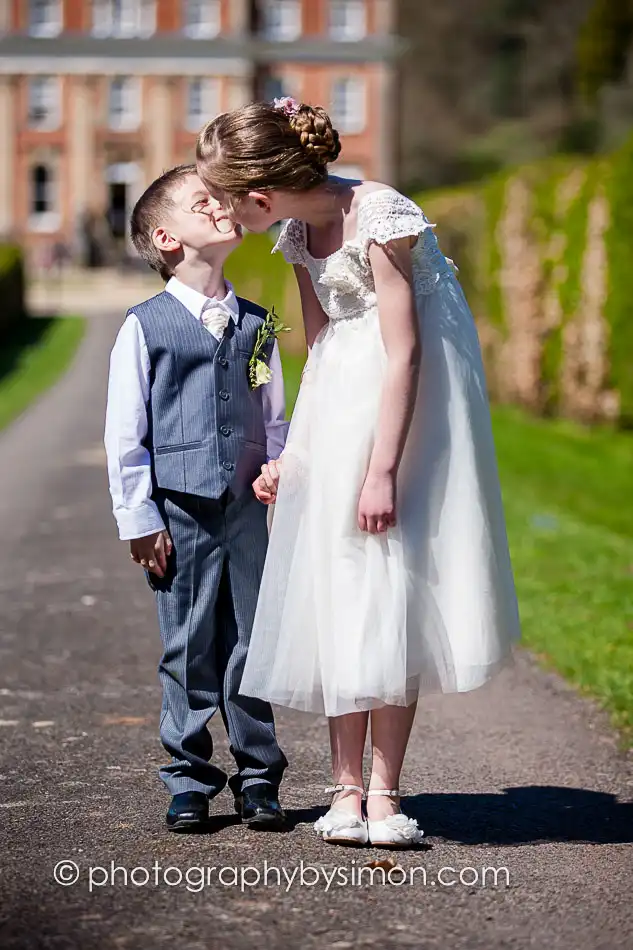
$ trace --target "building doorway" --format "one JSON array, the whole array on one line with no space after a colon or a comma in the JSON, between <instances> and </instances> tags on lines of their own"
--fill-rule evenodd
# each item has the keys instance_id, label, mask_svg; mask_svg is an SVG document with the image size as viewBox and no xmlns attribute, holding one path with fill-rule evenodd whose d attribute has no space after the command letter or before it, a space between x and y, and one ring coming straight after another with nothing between
<instances>
[{"instance_id":1,"label":"building doorway","mask_svg":"<svg viewBox=\"0 0 633 950\"><path fill-rule=\"evenodd\" d=\"M108 188L108 208L107 215L112 236L116 240L125 238L127 229L128 187L126 183L122 182L110 182Z\"/></svg>"},{"instance_id":2,"label":"building doorway","mask_svg":"<svg viewBox=\"0 0 633 950\"><path fill-rule=\"evenodd\" d=\"M106 215L111 236L121 256L126 256L131 247L129 236L129 221L131 212L139 194L141 179L141 168L134 162L119 162L109 165L106 169L107 202Z\"/></svg>"}]
</instances>

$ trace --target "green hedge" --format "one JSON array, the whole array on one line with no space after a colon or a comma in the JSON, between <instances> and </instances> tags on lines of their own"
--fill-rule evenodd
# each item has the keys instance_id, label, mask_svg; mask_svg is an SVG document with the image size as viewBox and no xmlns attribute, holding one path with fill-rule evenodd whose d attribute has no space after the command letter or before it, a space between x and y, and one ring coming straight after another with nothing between
<instances>
[{"instance_id":1,"label":"green hedge","mask_svg":"<svg viewBox=\"0 0 633 950\"><path fill-rule=\"evenodd\" d=\"M611 384L620 392L621 406L621 422L629 428L633 427L633 231L633 136L613 159L606 182L606 187L610 205L611 225L607 233L607 249L609 265L609 292L605 314L611 330L610 349Z\"/></svg>"},{"instance_id":2,"label":"green hedge","mask_svg":"<svg viewBox=\"0 0 633 950\"><path fill-rule=\"evenodd\" d=\"M3 334L17 323L25 315L25 284L23 255L21 249L15 245L5 244L0 244L0 332Z\"/></svg>"},{"instance_id":3,"label":"green hedge","mask_svg":"<svg viewBox=\"0 0 633 950\"><path fill-rule=\"evenodd\" d=\"M499 346L508 335L513 314L503 293L501 273L506 262L498 228L508 210L512 187L519 181L528 191L530 220L524 224L525 239L539 248L543 299L537 302L536 312L545 304L547 294L556 292L561 311L561 323L548 331L541 343L541 391L534 407L543 414L574 413L560 404L560 385L564 354L564 334L568 321L582 319L583 287L587 285L586 258L590 206L595 199L607 199L609 220L603 237L608 288L601 314L607 325L607 371L602 392L615 391L619 398L618 420L623 427L633 427L633 305L631 287L633 235L633 136L616 154L589 161L559 158L507 171L476 187L449 192L419 194L415 198L438 225L437 233L442 249L460 265L460 279L477 319L498 334ZM487 352L488 374L494 382L498 352ZM557 246L563 248L559 259L551 248ZM600 420L603 409L596 405L596 420ZM493 395L503 400L503 393L496 392L493 381Z\"/></svg>"}]
</instances>

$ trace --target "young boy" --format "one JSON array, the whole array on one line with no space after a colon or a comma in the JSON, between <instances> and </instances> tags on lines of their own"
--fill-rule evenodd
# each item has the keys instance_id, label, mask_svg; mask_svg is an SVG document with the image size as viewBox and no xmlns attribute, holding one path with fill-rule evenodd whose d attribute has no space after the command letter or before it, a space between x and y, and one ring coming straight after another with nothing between
<instances>
[{"instance_id":1,"label":"young boy","mask_svg":"<svg viewBox=\"0 0 633 950\"><path fill-rule=\"evenodd\" d=\"M131 218L132 240L141 257L167 281L165 291L129 310L111 355L105 437L110 488L120 539L130 541L131 558L143 567L155 593L164 652L158 669L163 691L160 735L172 762L158 771L173 797L165 820L172 831L195 830L208 820L208 802L226 786L227 775L210 761L213 749L206 723L220 709L238 771L228 781L243 822L258 828L279 828L285 820L277 790L288 762L277 744L272 710L266 702L238 695L268 541L265 506L256 499L251 486L267 461L279 457L287 432L281 364L276 341L268 344L266 354L273 376L268 384L251 390L247 367L266 311L236 295L223 276L223 264L242 236L198 178L194 166L179 166L160 176L139 199Z\"/></svg>"}]
</instances>

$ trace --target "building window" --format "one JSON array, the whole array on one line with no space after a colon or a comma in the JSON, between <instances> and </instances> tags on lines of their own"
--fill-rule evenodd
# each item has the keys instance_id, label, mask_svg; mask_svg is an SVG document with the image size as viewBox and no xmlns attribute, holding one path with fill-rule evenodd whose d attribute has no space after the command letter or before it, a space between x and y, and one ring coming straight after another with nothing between
<instances>
[{"instance_id":1,"label":"building window","mask_svg":"<svg viewBox=\"0 0 633 950\"><path fill-rule=\"evenodd\" d=\"M114 77L111 81L109 89L108 118L109 127L114 130L127 131L137 129L140 123L140 89L137 77Z\"/></svg>"},{"instance_id":2,"label":"building window","mask_svg":"<svg viewBox=\"0 0 633 950\"><path fill-rule=\"evenodd\" d=\"M300 36L302 28L301 15L301 0L263 0L262 9L262 30L265 36L272 40L285 41L291 41L296 39Z\"/></svg>"},{"instance_id":3,"label":"building window","mask_svg":"<svg viewBox=\"0 0 633 950\"><path fill-rule=\"evenodd\" d=\"M56 36L61 32L63 23L62 0L29 0L29 34L36 37L47 38Z\"/></svg>"},{"instance_id":4,"label":"building window","mask_svg":"<svg viewBox=\"0 0 633 950\"><path fill-rule=\"evenodd\" d=\"M183 32L188 36L194 39L206 39L216 37L221 32L221 7L220 0L184 0L184 21Z\"/></svg>"},{"instance_id":5,"label":"building window","mask_svg":"<svg viewBox=\"0 0 633 950\"><path fill-rule=\"evenodd\" d=\"M331 38L341 41L355 41L363 38L366 34L365 0L330 0L329 13L329 30Z\"/></svg>"},{"instance_id":6,"label":"building window","mask_svg":"<svg viewBox=\"0 0 633 950\"><path fill-rule=\"evenodd\" d=\"M202 78L193 78L188 81L187 92L186 127L189 131L198 132L205 123L215 117L219 112L219 83L216 79Z\"/></svg>"},{"instance_id":7,"label":"building window","mask_svg":"<svg viewBox=\"0 0 633 950\"><path fill-rule=\"evenodd\" d=\"M270 102L277 98L282 98L291 94L286 89L284 82L280 77L269 76L265 78L264 87L264 93L263 97L265 101Z\"/></svg>"},{"instance_id":8,"label":"building window","mask_svg":"<svg viewBox=\"0 0 633 950\"><path fill-rule=\"evenodd\" d=\"M53 210L53 197L52 192L53 180L51 170L48 166L41 164L33 167L31 174L31 182L32 186L31 197L31 213L35 215L45 214Z\"/></svg>"},{"instance_id":9,"label":"building window","mask_svg":"<svg viewBox=\"0 0 633 950\"><path fill-rule=\"evenodd\" d=\"M41 130L52 130L59 127L61 118L61 106L60 83L59 77L51 76L34 76L29 79L28 86L28 123L30 128Z\"/></svg>"},{"instance_id":10,"label":"building window","mask_svg":"<svg viewBox=\"0 0 633 950\"><path fill-rule=\"evenodd\" d=\"M120 38L148 36L155 32L156 22L155 0L93 0L93 34L100 37L109 37Z\"/></svg>"},{"instance_id":11,"label":"building window","mask_svg":"<svg viewBox=\"0 0 633 950\"><path fill-rule=\"evenodd\" d=\"M333 84L332 89L330 114L333 123L339 132L355 134L361 133L366 127L366 89L364 80L356 78L337 79Z\"/></svg>"},{"instance_id":12,"label":"building window","mask_svg":"<svg viewBox=\"0 0 633 950\"><path fill-rule=\"evenodd\" d=\"M48 165L43 163L39 163L31 167L29 174L29 226L31 230L51 233L59 229L60 222L56 204L56 194L54 173L52 168Z\"/></svg>"}]
</instances>

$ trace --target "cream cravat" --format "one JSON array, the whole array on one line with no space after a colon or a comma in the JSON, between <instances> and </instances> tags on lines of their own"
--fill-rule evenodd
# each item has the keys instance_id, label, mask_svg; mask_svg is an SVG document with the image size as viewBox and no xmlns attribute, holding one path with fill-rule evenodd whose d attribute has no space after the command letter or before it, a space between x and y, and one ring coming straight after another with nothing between
<instances>
[{"instance_id":1,"label":"cream cravat","mask_svg":"<svg viewBox=\"0 0 633 950\"><path fill-rule=\"evenodd\" d=\"M220 341L223 337L225 330L233 314L230 308L222 302L214 301L210 301L205 306L201 314L201 321L206 328Z\"/></svg>"}]
</instances>

